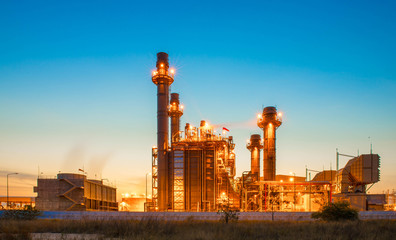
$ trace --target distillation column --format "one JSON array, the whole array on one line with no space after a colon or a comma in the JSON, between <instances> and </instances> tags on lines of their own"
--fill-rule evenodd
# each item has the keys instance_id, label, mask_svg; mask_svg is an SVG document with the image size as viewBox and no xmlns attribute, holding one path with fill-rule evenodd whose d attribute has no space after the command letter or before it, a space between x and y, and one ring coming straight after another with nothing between
<instances>
[{"instance_id":1,"label":"distillation column","mask_svg":"<svg viewBox=\"0 0 396 240\"><path fill-rule=\"evenodd\" d=\"M253 134L252 136L251 134L250 140L247 145L246 147L250 150L251 154L251 173L257 175L257 179L259 182L260 178L260 152L263 147L263 145L261 142L261 136L258 134Z\"/></svg>"},{"instance_id":2,"label":"distillation column","mask_svg":"<svg viewBox=\"0 0 396 240\"><path fill-rule=\"evenodd\" d=\"M168 149L168 142L169 122L168 115L169 93L169 88L174 80L172 75L168 73L169 65L168 58L168 54L160 51L157 55L157 62L156 64L157 70L152 73L152 79L153 83L157 85L157 137L158 159L158 211L165 211L167 208L167 183L168 175L167 177L168 155L167 153Z\"/></svg>"},{"instance_id":3,"label":"distillation column","mask_svg":"<svg viewBox=\"0 0 396 240\"><path fill-rule=\"evenodd\" d=\"M264 181L275 181L276 173L276 130L282 123L281 119L278 116L277 111L275 107L267 107L263 109L263 116L259 116L257 124L263 130L264 134L264 147L263 168L264 168L263 172L264 176L263 177Z\"/></svg>"},{"instance_id":4,"label":"distillation column","mask_svg":"<svg viewBox=\"0 0 396 240\"><path fill-rule=\"evenodd\" d=\"M179 94L177 93L172 93L169 107L169 111L168 113L171 119L171 143L179 141L180 135L180 119L183 114L183 106L180 105L179 98Z\"/></svg>"}]
</instances>

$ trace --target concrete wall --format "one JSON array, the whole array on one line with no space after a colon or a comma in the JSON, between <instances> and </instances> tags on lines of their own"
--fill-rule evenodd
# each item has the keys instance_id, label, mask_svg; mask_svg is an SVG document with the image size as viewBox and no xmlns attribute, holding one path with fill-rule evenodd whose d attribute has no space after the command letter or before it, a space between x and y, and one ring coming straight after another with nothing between
<instances>
[{"instance_id":1,"label":"concrete wall","mask_svg":"<svg viewBox=\"0 0 396 240\"><path fill-rule=\"evenodd\" d=\"M197 220L214 221L220 220L221 215L214 212L53 212L45 211L40 218L45 219L88 219L119 220L139 220L153 218L160 220L171 221ZM311 214L310 212L274 212L274 221L312 221ZM239 221L272 221L272 213L268 212L242 212L238 213ZM360 219L364 220L387 219L396 220L396 212L388 211L372 211L368 212L359 212Z\"/></svg>"}]
</instances>

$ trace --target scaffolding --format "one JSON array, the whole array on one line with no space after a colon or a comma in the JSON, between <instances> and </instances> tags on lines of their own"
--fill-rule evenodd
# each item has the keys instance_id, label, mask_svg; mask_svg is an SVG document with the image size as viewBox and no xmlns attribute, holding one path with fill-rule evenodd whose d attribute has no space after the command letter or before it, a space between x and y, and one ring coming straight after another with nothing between
<instances>
[{"instance_id":1,"label":"scaffolding","mask_svg":"<svg viewBox=\"0 0 396 240\"><path fill-rule=\"evenodd\" d=\"M146 202L146 211L154 211L158 209L158 160L157 155L158 157L158 152L156 147L153 147L152 150L152 201L150 202Z\"/></svg>"}]
</instances>

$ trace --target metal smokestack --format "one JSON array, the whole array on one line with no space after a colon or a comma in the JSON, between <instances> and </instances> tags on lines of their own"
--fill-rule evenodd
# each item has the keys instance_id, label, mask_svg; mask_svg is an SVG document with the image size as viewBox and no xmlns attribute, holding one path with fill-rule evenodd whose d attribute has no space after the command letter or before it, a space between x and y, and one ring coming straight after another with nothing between
<instances>
[{"instance_id":1,"label":"metal smokestack","mask_svg":"<svg viewBox=\"0 0 396 240\"><path fill-rule=\"evenodd\" d=\"M281 120L278 116L277 111L275 107L267 107L263 109L263 116L259 116L257 124L263 130L264 134L264 154L263 160L264 166L263 174L264 181L275 181L276 175L276 129L282 124Z\"/></svg>"},{"instance_id":2,"label":"metal smokestack","mask_svg":"<svg viewBox=\"0 0 396 240\"><path fill-rule=\"evenodd\" d=\"M261 142L261 136L258 134L253 134L252 136L251 134L250 140L247 145L247 150L248 148L251 152L251 173L253 174L257 174L258 179L256 180L260 180L260 152L263 147L263 145Z\"/></svg>"},{"instance_id":3,"label":"metal smokestack","mask_svg":"<svg viewBox=\"0 0 396 240\"><path fill-rule=\"evenodd\" d=\"M177 93L172 93L169 107L169 111L168 113L171 119L171 143L178 141L179 141L180 135L180 119L183 114L183 108L180 104L179 99L179 94Z\"/></svg>"},{"instance_id":4,"label":"metal smokestack","mask_svg":"<svg viewBox=\"0 0 396 240\"><path fill-rule=\"evenodd\" d=\"M168 115L169 93L169 88L174 80L171 74L168 73L169 65L168 58L168 54L160 51L157 55L157 62L156 64L157 70L153 72L152 77L153 83L157 85L157 136L158 158L158 211L165 211L167 208L167 185L168 173L167 169L168 163L168 157L167 153L168 149L168 142L169 122Z\"/></svg>"}]
</instances>

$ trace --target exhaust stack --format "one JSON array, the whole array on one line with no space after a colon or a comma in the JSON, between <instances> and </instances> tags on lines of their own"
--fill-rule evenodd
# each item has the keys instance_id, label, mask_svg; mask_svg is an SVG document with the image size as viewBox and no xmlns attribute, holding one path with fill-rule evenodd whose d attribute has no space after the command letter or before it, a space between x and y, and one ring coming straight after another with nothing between
<instances>
[{"instance_id":1,"label":"exhaust stack","mask_svg":"<svg viewBox=\"0 0 396 240\"><path fill-rule=\"evenodd\" d=\"M256 180L260 180L260 152L263 147L263 145L261 141L261 136L258 134L253 134L252 136L251 134L250 140L247 145L247 149L249 149L251 153L251 173L253 174L257 174L258 179Z\"/></svg>"},{"instance_id":2,"label":"exhaust stack","mask_svg":"<svg viewBox=\"0 0 396 240\"><path fill-rule=\"evenodd\" d=\"M264 155L263 159L264 169L263 171L264 175L264 181L275 181L276 175L276 130L282 123L280 116L278 116L277 111L275 107L267 107L263 109L263 115L258 117L258 121L257 123L259 128L263 129L264 135Z\"/></svg>"},{"instance_id":3,"label":"exhaust stack","mask_svg":"<svg viewBox=\"0 0 396 240\"><path fill-rule=\"evenodd\" d=\"M167 185L168 173L167 169L168 163L168 144L169 122L168 115L169 93L169 87L174 81L172 72L171 75L168 71L169 69L168 54L163 52L157 53L156 71L153 71L152 75L152 79L153 83L157 85L157 136L158 158L158 211L165 211L167 208Z\"/></svg>"},{"instance_id":4,"label":"exhaust stack","mask_svg":"<svg viewBox=\"0 0 396 240\"><path fill-rule=\"evenodd\" d=\"M171 119L171 143L179 141L180 137L180 119L183 114L183 106L180 106L179 98L179 94L177 93L172 93L168 113Z\"/></svg>"}]
</instances>

